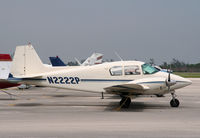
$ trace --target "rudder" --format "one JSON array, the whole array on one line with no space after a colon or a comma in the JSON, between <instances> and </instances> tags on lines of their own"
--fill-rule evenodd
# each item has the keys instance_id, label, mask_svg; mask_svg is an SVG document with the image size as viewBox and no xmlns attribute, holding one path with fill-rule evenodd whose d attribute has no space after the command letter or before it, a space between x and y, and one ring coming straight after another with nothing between
<instances>
[{"instance_id":1,"label":"rudder","mask_svg":"<svg viewBox=\"0 0 200 138\"><path fill-rule=\"evenodd\" d=\"M15 52L12 65L11 68L11 72L14 76L27 76L42 73L46 71L45 67L39 57L35 50L31 44L27 45L19 46L17 46Z\"/></svg>"}]
</instances>

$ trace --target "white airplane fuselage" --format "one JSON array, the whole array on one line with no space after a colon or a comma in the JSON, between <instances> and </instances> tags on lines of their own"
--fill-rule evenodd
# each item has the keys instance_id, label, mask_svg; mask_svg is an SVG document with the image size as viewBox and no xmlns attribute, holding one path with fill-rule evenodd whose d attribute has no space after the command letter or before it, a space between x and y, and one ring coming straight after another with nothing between
<instances>
[{"instance_id":1,"label":"white airplane fuselage","mask_svg":"<svg viewBox=\"0 0 200 138\"><path fill-rule=\"evenodd\" d=\"M145 62L135 61L120 61L116 62L113 62L96 65L90 66L84 66L73 68L62 68L61 70L48 72L49 73L43 73L43 75L39 78L34 79L34 78L29 79L25 79L25 83L40 86L46 86L50 87L63 88L67 89L84 91L95 92L105 92L104 88L116 85L127 83L131 81L135 81L136 84L143 84L148 87L150 88L148 90L142 91L137 90L139 94L143 95L162 94L169 93L168 88L166 85L166 80L168 77L168 73L166 72L160 72L160 71L153 74L144 74L141 67L144 63ZM171 80L176 81L176 85L175 83L172 87L171 85L170 91L173 91L191 84L191 81L189 80L173 74L171 74ZM134 75L125 75L125 71L124 70L125 66L138 66L140 70L138 70L140 74ZM121 66L122 68L122 75L112 76L110 70L112 67L116 67L117 66Z\"/></svg>"},{"instance_id":2,"label":"white airplane fuselage","mask_svg":"<svg viewBox=\"0 0 200 138\"><path fill-rule=\"evenodd\" d=\"M191 84L192 82L189 80L173 74L166 72L162 72L158 70L150 65L143 62L137 61L124 61L112 62L89 66L65 67L51 67L45 66L40 59L32 45L29 45L22 46L17 46L16 49L12 65L11 72L16 80L22 83L35 85L67 89L72 90L77 90L81 91L102 93L103 92L119 95L121 96L120 107L129 107L131 100L131 96L142 95L155 95L159 96L167 93L171 93L172 97L170 104L173 107L178 107L180 102L176 99L174 94L175 90L186 86Z\"/></svg>"}]
</instances>

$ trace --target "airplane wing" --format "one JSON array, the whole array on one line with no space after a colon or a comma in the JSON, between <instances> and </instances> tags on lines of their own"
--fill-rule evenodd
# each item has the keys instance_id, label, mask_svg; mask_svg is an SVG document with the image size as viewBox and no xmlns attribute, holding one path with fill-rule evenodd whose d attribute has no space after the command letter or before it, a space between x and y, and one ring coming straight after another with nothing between
<instances>
[{"instance_id":1,"label":"airplane wing","mask_svg":"<svg viewBox=\"0 0 200 138\"><path fill-rule=\"evenodd\" d=\"M131 82L123 84L111 86L103 89L105 90L105 91L109 93L117 93L115 94L120 93L126 92L138 94L143 91L148 90L149 90L149 87L145 85L141 84L137 84L132 81Z\"/></svg>"},{"instance_id":2,"label":"airplane wing","mask_svg":"<svg viewBox=\"0 0 200 138\"><path fill-rule=\"evenodd\" d=\"M140 94L144 93L143 92L151 89L151 90L160 88L160 86L165 87L166 87L165 81L167 80L165 78L151 77L153 78L149 78L134 80L127 83L116 85L104 88L105 91L109 93L113 93L117 94L128 93L135 95Z\"/></svg>"}]
</instances>

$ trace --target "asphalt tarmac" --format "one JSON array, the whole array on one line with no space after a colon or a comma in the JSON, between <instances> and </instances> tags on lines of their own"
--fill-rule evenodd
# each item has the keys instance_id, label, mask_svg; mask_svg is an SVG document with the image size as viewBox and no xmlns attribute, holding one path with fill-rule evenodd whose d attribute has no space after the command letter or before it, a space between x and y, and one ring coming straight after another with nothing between
<instances>
[{"instance_id":1,"label":"asphalt tarmac","mask_svg":"<svg viewBox=\"0 0 200 138\"><path fill-rule=\"evenodd\" d=\"M200 79L192 79L193 84L187 87L178 90L176 93L181 105L177 108L172 108L169 103L171 99L171 95L169 94L164 97L141 97L133 99L129 109L116 110L119 106L120 99L118 96L106 95L104 99L101 99L101 94L72 91L61 89L35 87L25 90L19 90L15 88L6 90L6 91L15 95L10 98L10 96L4 93L0 93L0 137L3 138L63 138L103 138L107 137L112 138L131 138L135 137L148 138L200 138Z\"/></svg>"}]
</instances>

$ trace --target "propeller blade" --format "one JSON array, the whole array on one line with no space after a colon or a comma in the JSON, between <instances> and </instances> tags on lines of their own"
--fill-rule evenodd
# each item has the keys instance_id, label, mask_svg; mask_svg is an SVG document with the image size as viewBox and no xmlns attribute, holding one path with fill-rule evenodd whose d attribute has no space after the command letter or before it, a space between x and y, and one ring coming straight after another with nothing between
<instances>
[{"instance_id":1,"label":"propeller blade","mask_svg":"<svg viewBox=\"0 0 200 138\"><path fill-rule=\"evenodd\" d=\"M170 70L168 69L167 68L168 74L168 83L167 81L168 90L170 93L170 88L171 76L171 64L170 66Z\"/></svg>"},{"instance_id":2,"label":"propeller blade","mask_svg":"<svg viewBox=\"0 0 200 138\"><path fill-rule=\"evenodd\" d=\"M172 81L171 80L170 72L167 73L169 73L168 76L168 82Z\"/></svg>"}]
</instances>

